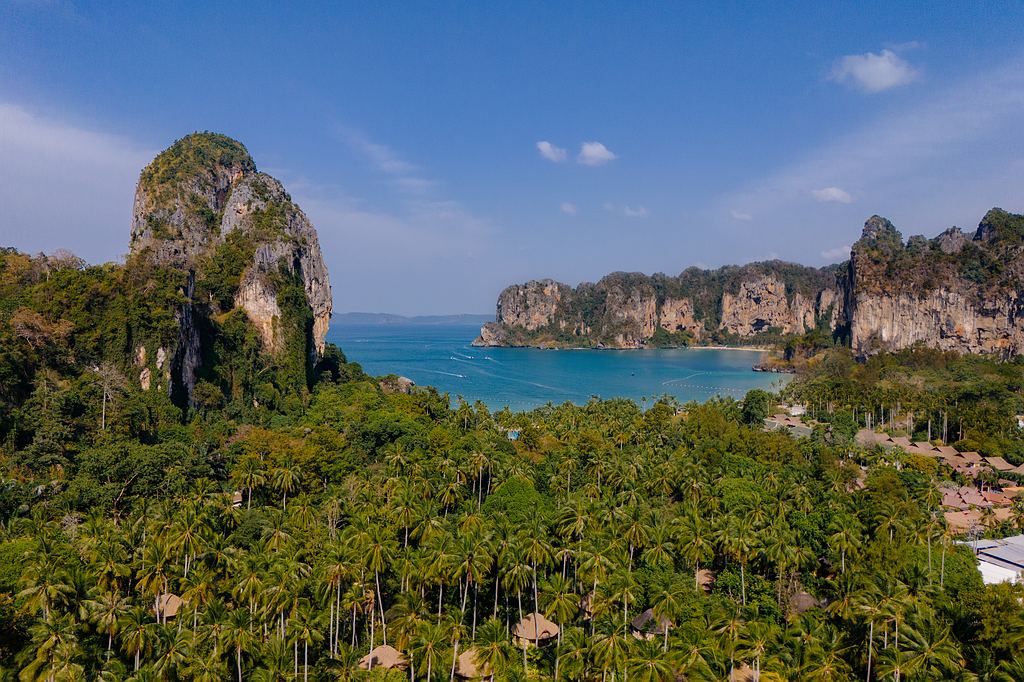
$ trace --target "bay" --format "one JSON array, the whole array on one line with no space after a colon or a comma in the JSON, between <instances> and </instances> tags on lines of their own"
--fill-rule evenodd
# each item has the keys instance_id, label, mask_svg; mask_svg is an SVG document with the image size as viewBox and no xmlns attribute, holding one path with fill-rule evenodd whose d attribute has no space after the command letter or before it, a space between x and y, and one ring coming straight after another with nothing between
<instances>
[{"instance_id":1,"label":"bay","mask_svg":"<svg viewBox=\"0 0 1024 682\"><path fill-rule=\"evenodd\" d=\"M714 396L741 398L750 388L779 389L790 377L751 371L762 355L759 351L706 349L598 350L548 350L513 348L477 348L470 345L480 327L466 324L391 324L387 325L348 325L332 327L327 339L340 346L349 360L357 362L371 375L395 374L410 378L419 385L430 385L454 399L459 395L471 403L479 399L493 411L507 406L514 410L526 410L551 402L558 404L567 401L582 405L594 396L602 398L628 398L648 405L654 398L667 394L682 401L704 401Z\"/></svg>"}]
</instances>

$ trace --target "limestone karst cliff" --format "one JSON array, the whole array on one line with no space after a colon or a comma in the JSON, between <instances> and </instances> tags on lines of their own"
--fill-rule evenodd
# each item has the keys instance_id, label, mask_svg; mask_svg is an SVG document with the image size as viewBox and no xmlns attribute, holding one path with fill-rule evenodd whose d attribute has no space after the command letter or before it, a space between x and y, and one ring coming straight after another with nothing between
<instances>
[{"instance_id":1,"label":"limestone karst cliff","mask_svg":"<svg viewBox=\"0 0 1024 682\"><path fill-rule=\"evenodd\" d=\"M779 340L817 330L828 331L859 354L904 348L919 343L939 349L1010 357L1024 353L1024 217L995 208L985 216L972 236L952 227L933 239L915 236L906 241L889 221L875 215L867 221L847 263L818 269L775 261L709 270L689 269L677 276L613 273L595 284L585 283L575 288L549 280L508 287L499 296L496 320L484 326L476 343L483 345L634 348L709 342L754 343Z\"/></svg>"},{"instance_id":2,"label":"limestone karst cliff","mask_svg":"<svg viewBox=\"0 0 1024 682\"><path fill-rule=\"evenodd\" d=\"M197 133L181 139L159 154L140 174L133 209L129 261L186 274L173 311L179 334L164 345L147 349L143 340L138 351L140 380L151 381L154 371L163 374L170 391L191 396L216 345L215 335L240 311L259 338L259 352L273 359L276 367L288 367L293 385L304 385L309 369L323 353L332 306L331 288L314 227L276 179L259 171L243 144L219 134ZM150 358L157 364L151 368L145 359Z\"/></svg>"},{"instance_id":3,"label":"limestone karst cliff","mask_svg":"<svg viewBox=\"0 0 1024 682\"><path fill-rule=\"evenodd\" d=\"M708 271L690 268L677 277L631 273L612 273L595 284L585 283L575 288L549 280L510 286L499 295L496 321L483 326L478 345L526 345L546 347L589 347L634 348L707 342L739 342L766 334L779 335L805 332L831 320L838 301L839 268L818 269L774 261Z\"/></svg>"},{"instance_id":4,"label":"limestone karst cliff","mask_svg":"<svg viewBox=\"0 0 1024 682\"><path fill-rule=\"evenodd\" d=\"M880 350L904 348L918 343L944 350L993 355L1004 358L1024 354L1024 216L1011 214L998 208L988 212L970 238L954 227L931 240L916 236L904 243L898 230L888 221L875 215L867 221L862 237L853 247L845 285L850 341L855 353L866 354Z\"/></svg>"}]
</instances>

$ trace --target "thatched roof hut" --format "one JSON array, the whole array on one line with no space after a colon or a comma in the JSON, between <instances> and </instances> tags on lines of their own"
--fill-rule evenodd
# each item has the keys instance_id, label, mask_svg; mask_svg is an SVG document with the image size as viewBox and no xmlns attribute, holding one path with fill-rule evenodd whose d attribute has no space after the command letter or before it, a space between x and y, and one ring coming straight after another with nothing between
<instances>
[{"instance_id":1,"label":"thatched roof hut","mask_svg":"<svg viewBox=\"0 0 1024 682\"><path fill-rule=\"evenodd\" d=\"M800 591L793 594L789 599L789 611L791 615L799 615L812 609L820 606L820 602L812 595L805 591Z\"/></svg>"},{"instance_id":2,"label":"thatched roof hut","mask_svg":"<svg viewBox=\"0 0 1024 682\"><path fill-rule=\"evenodd\" d=\"M362 669L367 670L374 668L394 669L403 670L407 668L408 662L404 656L396 649L389 645L382 645L375 648L359 660L358 667Z\"/></svg>"},{"instance_id":3,"label":"thatched roof hut","mask_svg":"<svg viewBox=\"0 0 1024 682\"><path fill-rule=\"evenodd\" d=\"M753 682L754 678L755 678L754 671L747 663L742 663L734 668L730 676L730 682Z\"/></svg>"},{"instance_id":4,"label":"thatched roof hut","mask_svg":"<svg viewBox=\"0 0 1024 682\"><path fill-rule=\"evenodd\" d=\"M631 628L635 638L650 640L662 635L674 625L667 617L663 616L656 618L652 609L648 608L631 621Z\"/></svg>"},{"instance_id":5,"label":"thatched roof hut","mask_svg":"<svg viewBox=\"0 0 1024 682\"><path fill-rule=\"evenodd\" d=\"M182 598L172 593L164 593L159 598L157 609L157 615L166 619L175 617L183 604Z\"/></svg>"},{"instance_id":6,"label":"thatched roof hut","mask_svg":"<svg viewBox=\"0 0 1024 682\"><path fill-rule=\"evenodd\" d=\"M491 675L491 668L486 664L477 664L477 658L479 654L479 650L475 648L470 648L459 655L457 659L455 671L456 676L468 680L476 679L486 677Z\"/></svg>"},{"instance_id":7,"label":"thatched roof hut","mask_svg":"<svg viewBox=\"0 0 1024 682\"><path fill-rule=\"evenodd\" d=\"M711 591L711 587L715 580L715 576L712 570L706 569L701 569L696 572L695 577L697 583L706 593Z\"/></svg>"},{"instance_id":8,"label":"thatched roof hut","mask_svg":"<svg viewBox=\"0 0 1024 682\"><path fill-rule=\"evenodd\" d=\"M560 630L559 626L537 612L527 615L518 622L513 629L513 638L517 646L532 645L542 646L558 636Z\"/></svg>"}]
</instances>

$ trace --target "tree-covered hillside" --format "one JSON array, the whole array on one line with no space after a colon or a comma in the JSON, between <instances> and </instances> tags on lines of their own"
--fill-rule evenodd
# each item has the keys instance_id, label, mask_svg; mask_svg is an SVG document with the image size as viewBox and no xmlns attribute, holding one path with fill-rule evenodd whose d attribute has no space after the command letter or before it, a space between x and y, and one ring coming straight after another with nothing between
<instances>
[{"instance_id":1,"label":"tree-covered hillside","mask_svg":"<svg viewBox=\"0 0 1024 682\"><path fill-rule=\"evenodd\" d=\"M761 428L765 397L680 406L662 401L643 413L632 401L611 401L491 414L481 404L452 406L433 390L385 394L375 382L356 377L342 383L320 381L307 403L290 412L234 413L228 408L193 411L185 418L148 421L146 440L123 428L123 412L114 411L117 428L83 418L81 446L58 465L31 466L22 449L5 448L0 496L0 664L10 679L389 679L446 680L470 662L493 679L638 680L808 679L940 679L1019 679L1024 628L1020 587L983 587L969 549L956 545L941 519L936 473L856 446L826 429L802 440ZM534 648L528 619L535 610L557 626ZM362 670L358 662L375 648L382 662L405 663L402 670Z\"/></svg>"}]
</instances>

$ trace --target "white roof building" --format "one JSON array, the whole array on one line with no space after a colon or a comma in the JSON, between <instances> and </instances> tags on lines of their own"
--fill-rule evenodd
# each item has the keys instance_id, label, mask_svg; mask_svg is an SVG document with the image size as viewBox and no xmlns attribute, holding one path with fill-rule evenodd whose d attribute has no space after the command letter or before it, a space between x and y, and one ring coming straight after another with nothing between
<instances>
[{"instance_id":1,"label":"white roof building","mask_svg":"<svg viewBox=\"0 0 1024 682\"><path fill-rule=\"evenodd\" d=\"M974 544L977 558L979 563L978 567L985 584L993 584L1005 582L1024 583L1024 534L996 540L979 540Z\"/></svg>"}]
</instances>

